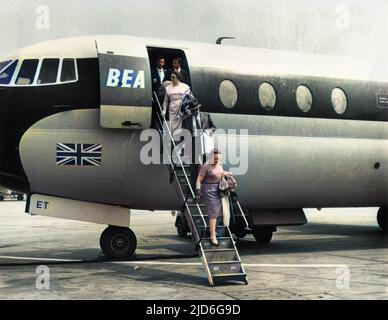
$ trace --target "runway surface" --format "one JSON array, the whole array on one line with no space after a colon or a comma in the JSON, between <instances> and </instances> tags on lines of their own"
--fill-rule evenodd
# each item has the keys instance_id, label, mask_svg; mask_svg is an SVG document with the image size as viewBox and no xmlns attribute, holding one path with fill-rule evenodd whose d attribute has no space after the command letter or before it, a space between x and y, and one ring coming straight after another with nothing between
<instances>
[{"instance_id":1,"label":"runway surface","mask_svg":"<svg viewBox=\"0 0 388 320\"><path fill-rule=\"evenodd\" d=\"M158 212L132 211L131 226L138 238L138 248L135 257L130 261L107 261L100 255L99 236L106 226L42 217L32 217L24 213L25 202L0 202L0 299L196 299L388 299L388 239L380 230L376 222L376 208L305 210L309 223L302 227L281 227L270 244L258 246L251 235L238 242L238 248L249 278L249 284L209 287L203 267L195 254L191 240L178 238L174 225L174 217L168 212ZM38 266L47 266L43 269L49 272L48 288L42 288Z\"/></svg>"}]
</instances>

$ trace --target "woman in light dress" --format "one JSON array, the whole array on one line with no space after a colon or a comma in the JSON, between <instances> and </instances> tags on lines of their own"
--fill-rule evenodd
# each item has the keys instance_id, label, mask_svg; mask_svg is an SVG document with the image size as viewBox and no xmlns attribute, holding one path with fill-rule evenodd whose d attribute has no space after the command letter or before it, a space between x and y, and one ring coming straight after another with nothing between
<instances>
[{"instance_id":1,"label":"woman in light dress","mask_svg":"<svg viewBox=\"0 0 388 320\"><path fill-rule=\"evenodd\" d=\"M183 118L179 114L180 109L181 105L182 97L188 94L192 94L189 86L181 82L181 76L179 72L173 71L171 75L171 84L166 86L166 93L163 105L163 112L165 116L168 110L169 116L170 129L173 136L175 135L179 135L182 127L182 122Z\"/></svg>"}]
</instances>

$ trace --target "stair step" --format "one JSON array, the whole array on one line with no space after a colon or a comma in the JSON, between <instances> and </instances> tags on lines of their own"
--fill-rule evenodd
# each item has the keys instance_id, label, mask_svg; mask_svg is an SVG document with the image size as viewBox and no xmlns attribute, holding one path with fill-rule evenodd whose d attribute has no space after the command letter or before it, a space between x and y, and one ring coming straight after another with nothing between
<instances>
[{"instance_id":1,"label":"stair step","mask_svg":"<svg viewBox=\"0 0 388 320\"><path fill-rule=\"evenodd\" d=\"M189 207L191 216L193 216L202 215L200 214L204 215L204 212L203 212L206 207L204 204L190 203L188 201L187 206ZM202 211L201 214L198 210L199 207Z\"/></svg>"},{"instance_id":2,"label":"stair step","mask_svg":"<svg viewBox=\"0 0 388 320\"><path fill-rule=\"evenodd\" d=\"M191 218L192 216L193 220L198 218L202 219L203 218L206 220L204 221L208 221L208 215L204 214L200 215L201 214L197 214L193 215L192 213Z\"/></svg>"},{"instance_id":3,"label":"stair step","mask_svg":"<svg viewBox=\"0 0 388 320\"><path fill-rule=\"evenodd\" d=\"M176 170L176 173L178 177L185 177L185 175L183 171L184 170ZM190 177L191 175L191 174L190 170L187 170L185 171L187 176Z\"/></svg>"},{"instance_id":4,"label":"stair step","mask_svg":"<svg viewBox=\"0 0 388 320\"><path fill-rule=\"evenodd\" d=\"M178 182L182 185L188 185L187 181L185 176L178 176ZM190 177L188 177L189 183L190 181Z\"/></svg>"},{"instance_id":5,"label":"stair step","mask_svg":"<svg viewBox=\"0 0 388 320\"><path fill-rule=\"evenodd\" d=\"M201 208L205 208L206 206L202 203L189 203L188 201L187 205L191 208L191 207L195 207L199 206Z\"/></svg>"},{"instance_id":6,"label":"stair step","mask_svg":"<svg viewBox=\"0 0 388 320\"><path fill-rule=\"evenodd\" d=\"M215 262L210 262L208 263L209 267L209 269L212 275L221 274L231 274L240 273L242 270L242 265L240 261L213 261Z\"/></svg>"},{"instance_id":7,"label":"stair step","mask_svg":"<svg viewBox=\"0 0 388 320\"><path fill-rule=\"evenodd\" d=\"M214 249L204 249L204 251L205 253L218 251L222 251L229 252L229 251L233 252L231 251L235 252L234 248L224 248L222 249L218 249L220 250Z\"/></svg>"},{"instance_id":8,"label":"stair step","mask_svg":"<svg viewBox=\"0 0 388 320\"><path fill-rule=\"evenodd\" d=\"M180 184L181 187L184 194L186 195L190 192L191 192L189 185L185 184ZM179 189L179 186L176 187Z\"/></svg>"},{"instance_id":9,"label":"stair step","mask_svg":"<svg viewBox=\"0 0 388 320\"><path fill-rule=\"evenodd\" d=\"M192 217L195 225L197 228L202 227L204 226L204 222L201 216L195 216L197 217ZM205 218L205 223L207 223L207 218Z\"/></svg>"},{"instance_id":10,"label":"stair step","mask_svg":"<svg viewBox=\"0 0 388 320\"><path fill-rule=\"evenodd\" d=\"M183 169L180 167L176 167L175 169L175 173L176 171L177 175L184 175L184 171L185 171L187 175L191 174L191 167L189 166L190 167L186 167Z\"/></svg>"},{"instance_id":11,"label":"stair step","mask_svg":"<svg viewBox=\"0 0 388 320\"><path fill-rule=\"evenodd\" d=\"M237 252L233 249L230 248L226 249L216 249L204 250L204 253L206 258L208 262L230 261L238 261Z\"/></svg>"},{"instance_id":12,"label":"stair step","mask_svg":"<svg viewBox=\"0 0 388 320\"><path fill-rule=\"evenodd\" d=\"M198 218L198 217L202 218L203 217L206 221L208 219L208 215L204 214L201 215L199 214L195 215L191 215L192 218L195 219L193 218Z\"/></svg>"},{"instance_id":13,"label":"stair step","mask_svg":"<svg viewBox=\"0 0 388 320\"><path fill-rule=\"evenodd\" d=\"M183 167L179 164L180 165L177 165L175 169L177 170L181 170L182 172L183 168L187 171L190 171L191 169L191 165L187 164L184 164Z\"/></svg>"},{"instance_id":14,"label":"stair step","mask_svg":"<svg viewBox=\"0 0 388 320\"><path fill-rule=\"evenodd\" d=\"M234 249L233 243L231 238L225 237L223 238L219 238L217 239L219 244L219 246L213 246L209 238L203 238L201 242L202 246L204 250L212 250L210 249L216 250L231 249L233 248Z\"/></svg>"},{"instance_id":15,"label":"stair step","mask_svg":"<svg viewBox=\"0 0 388 320\"><path fill-rule=\"evenodd\" d=\"M179 185L180 183L181 188L184 189L190 189L190 184L189 184L185 181L183 182L178 182ZM193 191L195 191L194 188Z\"/></svg>"},{"instance_id":16,"label":"stair step","mask_svg":"<svg viewBox=\"0 0 388 320\"><path fill-rule=\"evenodd\" d=\"M193 219L194 223L197 228L202 228L208 223L208 219L207 216L208 215L203 215L204 208L206 207L202 206L198 206L194 204L188 204L190 214L192 219ZM205 222L203 221L202 216L202 214L204 217L205 219Z\"/></svg>"},{"instance_id":17,"label":"stair step","mask_svg":"<svg viewBox=\"0 0 388 320\"><path fill-rule=\"evenodd\" d=\"M217 234L217 238L220 237L228 236L229 235L227 232L227 228L223 226L217 226L216 229ZM208 227L205 227L202 225L198 226L197 225L197 230L200 235L201 235L204 230L205 232L205 233L204 237L208 237L209 235Z\"/></svg>"},{"instance_id":18,"label":"stair step","mask_svg":"<svg viewBox=\"0 0 388 320\"><path fill-rule=\"evenodd\" d=\"M245 273L231 273L227 274L216 274L212 276L212 278L215 284L220 283L232 281L243 282L248 283L247 280L247 274Z\"/></svg>"}]
</instances>

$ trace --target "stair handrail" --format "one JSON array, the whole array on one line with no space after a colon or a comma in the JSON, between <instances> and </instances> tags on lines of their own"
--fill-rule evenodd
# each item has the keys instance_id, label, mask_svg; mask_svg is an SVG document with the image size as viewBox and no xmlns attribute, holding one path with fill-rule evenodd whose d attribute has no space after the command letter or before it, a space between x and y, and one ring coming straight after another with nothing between
<instances>
[{"instance_id":1,"label":"stair handrail","mask_svg":"<svg viewBox=\"0 0 388 320\"><path fill-rule=\"evenodd\" d=\"M153 93L157 102L159 108L163 123L162 124L161 122L162 128L167 128L167 131L170 137L172 145L178 158L180 164L183 170L184 176L189 187L189 189L193 199L197 198L192 188L191 183L187 175L182 161L178 151L176 151L176 145L174 140L170 129L164 114L158 97L156 92L154 91ZM201 216L201 218L204 224L205 228L207 228L207 224L198 203L196 203L199 212ZM168 155L172 166L172 160L169 154ZM187 200L186 198L185 205L187 205Z\"/></svg>"},{"instance_id":2,"label":"stair handrail","mask_svg":"<svg viewBox=\"0 0 388 320\"><path fill-rule=\"evenodd\" d=\"M153 92L155 96L163 119L163 123L166 127L176 154L178 158L179 162L179 163L183 169L184 174L189 186L189 188L193 198L195 198L195 194L191 186L191 184L185 171L183 163L179 154L176 150L176 145L174 140L170 129L163 113L163 111L159 100L155 91Z\"/></svg>"},{"instance_id":3,"label":"stair handrail","mask_svg":"<svg viewBox=\"0 0 388 320\"><path fill-rule=\"evenodd\" d=\"M245 222L247 230L248 229L250 229L249 224L247 220L244 212L237 198L236 201L236 202L239 209Z\"/></svg>"}]
</instances>

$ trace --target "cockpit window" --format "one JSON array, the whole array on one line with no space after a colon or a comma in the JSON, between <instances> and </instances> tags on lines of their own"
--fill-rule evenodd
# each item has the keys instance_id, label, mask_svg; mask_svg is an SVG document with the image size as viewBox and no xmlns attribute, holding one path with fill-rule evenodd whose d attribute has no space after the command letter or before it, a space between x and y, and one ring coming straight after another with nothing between
<instances>
[{"instance_id":1,"label":"cockpit window","mask_svg":"<svg viewBox=\"0 0 388 320\"><path fill-rule=\"evenodd\" d=\"M0 62L0 72L13 61L11 60L7 60L9 61Z\"/></svg>"},{"instance_id":2,"label":"cockpit window","mask_svg":"<svg viewBox=\"0 0 388 320\"><path fill-rule=\"evenodd\" d=\"M17 59L0 74L0 85L8 85L10 82L12 78L16 68L18 61Z\"/></svg>"},{"instance_id":3,"label":"cockpit window","mask_svg":"<svg viewBox=\"0 0 388 320\"><path fill-rule=\"evenodd\" d=\"M75 60L73 59L63 59L61 76L60 81L63 82L73 81L77 79L76 73Z\"/></svg>"},{"instance_id":4,"label":"cockpit window","mask_svg":"<svg viewBox=\"0 0 388 320\"><path fill-rule=\"evenodd\" d=\"M38 59L35 59L31 60L24 60L21 67L15 84L18 85L28 85L33 83L38 65L39 61Z\"/></svg>"},{"instance_id":5,"label":"cockpit window","mask_svg":"<svg viewBox=\"0 0 388 320\"><path fill-rule=\"evenodd\" d=\"M49 84L56 83L57 79L59 64L60 59L44 59L42 63L39 75L37 82L37 84Z\"/></svg>"}]
</instances>

